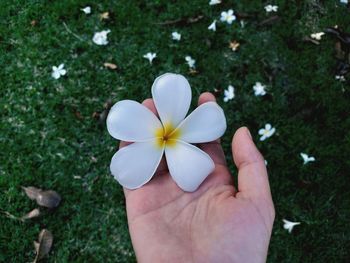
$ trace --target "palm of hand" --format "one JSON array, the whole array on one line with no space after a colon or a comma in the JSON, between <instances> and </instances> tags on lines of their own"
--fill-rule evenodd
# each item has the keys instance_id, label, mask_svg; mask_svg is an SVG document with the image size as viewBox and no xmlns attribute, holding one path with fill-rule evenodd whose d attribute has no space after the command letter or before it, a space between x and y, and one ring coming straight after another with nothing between
<instances>
[{"instance_id":1,"label":"palm of hand","mask_svg":"<svg viewBox=\"0 0 350 263\"><path fill-rule=\"evenodd\" d=\"M175 184L167 170L164 159L153 179L143 187L133 191L125 190L128 220L130 233L135 252L139 262L265 262L274 216L274 210L268 186L267 177L260 173L267 173L261 155L255 148L247 148L247 145L255 147L244 128L240 128L236 134L233 143L233 153L236 164L239 169L238 193L233 185L231 175L226 166L224 154L218 141L199 146L210 155L216 164L215 169L195 192L191 193L184 192ZM245 147L242 152L234 153L241 146ZM250 140L250 144L245 140ZM148 106L152 109L152 105Z\"/></svg>"}]
</instances>

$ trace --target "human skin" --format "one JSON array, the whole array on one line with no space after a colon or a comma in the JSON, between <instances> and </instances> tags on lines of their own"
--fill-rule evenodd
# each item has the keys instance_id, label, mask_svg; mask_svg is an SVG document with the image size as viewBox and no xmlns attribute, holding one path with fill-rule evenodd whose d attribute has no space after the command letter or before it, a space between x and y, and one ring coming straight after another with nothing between
<instances>
[{"instance_id":1,"label":"human skin","mask_svg":"<svg viewBox=\"0 0 350 263\"><path fill-rule=\"evenodd\" d=\"M152 180L140 188L135 190L124 189L130 235L137 259L139 263L171 262L198 262L202 263L211 262L231 262L258 263L266 261L267 254L275 213L264 159L256 147L247 128L242 126L234 135L232 141L232 150L233 160L238 170L238 185L234 187L232 177L227 167L224 153L219 140L197 145L212 158L215 164L215 169L206 179L195 192L185 192L178 187L171 177L167 169L166 162L163 158ZM210 93L202 93L198 101L199 105L209 101L215 101L215 97ZM157 115L156 109L152 99L147 99L142 103ZM119 147L124 147L128 142L121 142Z\"/></svg>"}]
</instances>

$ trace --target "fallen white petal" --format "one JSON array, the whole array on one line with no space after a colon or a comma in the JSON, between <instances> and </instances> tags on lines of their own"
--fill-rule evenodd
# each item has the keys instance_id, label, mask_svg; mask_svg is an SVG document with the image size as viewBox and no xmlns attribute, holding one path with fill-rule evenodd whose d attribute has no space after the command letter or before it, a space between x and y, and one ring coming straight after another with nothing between
<instances>
[{"instance_id":1,"label":"fallen white petal","mask_svg":"<svg viewBox=\"0 0 350 263\"><path fill-rule=\"evenodd\" d=\"M190 85L184 76L177 74L167 73L162 75L155 80L152 87L152 96L157 110L161 120L164 125L170 124L175 128L185 117L189 109L191 100L191 90Z\"/></svg>"},{"instance_id":2,"label":"fallen white petal","mask_svg":"<svg viewBox=\"0 0 350 263\"><path fill-rule=\"evenodd\" d=\"M129 100L124 100L116 103L111 109L108 115L107 120L107 128L110 135L117 139L125 141L134 142L138 142L147 140L155 138L155 133L157 129L161 129L162 126L159 120L148 108L141 104L135 101Z\"/></svg>"},{"instance_id":3,"label":"fallen white petal","mask_svg":"<svg viewBox=\"0 0 350 263\"><path fill-rule=\"evenodd\" d=\"M166 147L165 149L165 153L169 171L173 179L181 189L185 191L192 192L196 190L209 174L213 171L215 167L214 163L208 154L207 154L198 148L190 144L181 141L177 141L176 146Z\"/></svg>"},{"instance_id":4,"label":"fallen white petal","mask_svg":"<svg viewBox=\"0 0 350 263\"><path fill-rule=\"evenodd\" d=\"M116 180L124 187L130 189L134 189L138 188L142 186L150 180L155 172L161 160L165 148L159 148L155 140L151 140L146 142L137 142L124 147L115 153L111 161L110 168L111 172Z\"/></svg>"},{"instance_id":5,"label":"fallen white petal","mask_svg":"<svg viewBox=\"0 0 350 263\"><path fill-rule=\"evenodd\" d=\"M224 133L226 129L226 119L224 113L222 109L217 103L213 102L208 102L203 104L198 107L182 122L180 124L178 128L180 131L180 140L190 143L198 143L209 142L217 139L221 137Z\"/></svg>"}]
</instances>

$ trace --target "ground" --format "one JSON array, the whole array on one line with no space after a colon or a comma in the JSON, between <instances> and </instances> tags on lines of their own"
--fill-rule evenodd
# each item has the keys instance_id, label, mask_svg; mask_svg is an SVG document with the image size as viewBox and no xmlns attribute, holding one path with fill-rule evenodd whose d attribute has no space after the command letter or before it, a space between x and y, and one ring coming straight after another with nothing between
<instances>
[{"instance_id":1,"label":"ground","mask_svg":"<svg viewBox=\"0 0 350 263\"><path fill-rule=\"evenodd\" d=\"M267 262L345 262L350 256L350 196L349 191L350 153L349 82L336 80L335 37L324 35L317 45L305 39L309 35L337 25L344 31L350 31L349 8L337 1L308 0L304 1L227 1L215 6L209 6L208 1L113 1L62 0L58 1L13 0L0 2L0 114L0 262L28 262L35 258L33 243L41 229L48 228L54 235L54 245L46 262L131 262L135 260L128 233L122 189L110 175L109 162L117 147L117 142L107 133L104 122L92 117L104 110L104 104L110 99L113 103L126 98L141 101L150 96L150 88L154 79L164 72L181 73L188 78L193 90L193 108L200 93L206 91L214 92L227 117L228 128L223 138L223 145L234 176L236 172L231 160L230 143L234 131L241 126L247 126L268 163L269 176L276 210L276 218ZM23 222L7 217L6 212L19 217L35 208L36 204L25 196L20 186L30 185L55 190L61 194L63 200L58 208L52 211L42 209L42 217ZM220 20L220 12L233 8L238 19L230 25L218 21L216 33L207 29L214 19ZM109 45L99 46L92 42L93 33L110 28ZM277 129L273 136L261 142L257 131L269 122ZM51 77L52 67L65 63L67 74L57 80ZM283 227L282 218L301 222L290 235ZM252 87L258 81L266 85L267 95L255 97ZM223 92L229 85L235 86L235 99L223 103ZM299 152L306 152L315 157L317 161L304 165ZM190 72L185 60L187 54L196 60L196 73ZM269 3L278 5L278 13L266 13L264 6ZM148 52L156 52L157 56L152 65L142 56ZM181 41L176 42L170 38L173 31L178 31L182 36ZM241 44L235 53L228 46L233 39ZM118 65L118 70L107 69L103 65L106 61ZM79 9L91 5L92 13L88 16ZM110 18L102 21L99 14L108 11Z\"/></svg>"}]
</instances>

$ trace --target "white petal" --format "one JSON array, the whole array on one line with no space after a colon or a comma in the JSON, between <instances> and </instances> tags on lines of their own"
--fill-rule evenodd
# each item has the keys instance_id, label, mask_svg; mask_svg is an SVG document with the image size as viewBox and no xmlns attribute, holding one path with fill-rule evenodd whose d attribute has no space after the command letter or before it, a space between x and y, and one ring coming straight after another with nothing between
<instances>
[{"instance_id":1,"label":"white petal","mask_svg":"<svg viewBox=\"0 0 350 263\"><path fill-rule=\"evenodd\" d=\"M154 101L156 107L161 120L164 125L170 123L173 127L177 127L180 122L184 119L187 113L190 106L191 98L191 89L189 84L187 80L184 76L177 74L167 73L162 75L155 80L152 87L152 94Z\"/></svg>"},{"instance_id":2,"label":"white petal","mask_svg":"<svg viewBox=\"0 0 350 263\"><path fill-rule=\"evenodd\" d=\"M194 146L181 141L177 141L175 146L165 147L165 153L169 171L172 177L177 184L181 189L185 191L192 192L196 190L209 174L213 171L215 167L214 163L207 153Z\"/></svg>"},{"instance_id":3,"label":"white petal","mask_svg":"<svg viewBox=\"0 0 350 263\"><path fill-rule=\"evenodd\" d=\"M130 189L135 189L140 187L146 183L151 179L157 168L161 160L165 148L159 148L154 140L145 142L137 142L129 145L121 149L116 153L114 155L111 161L110 168L111 172L116 180L124 187Z\"/></svg>"},{"instance_id":4,"label":"white petal","mask_svg":"<svg viewBox=\"0 0 350 263\"><path fill-rule=\"evenodd\" d=\"M64 75L65 75L67 71L64 69L60 69L59 72L59 74L63 76Z\"/></svg>"},{"instance_id":5,"label":"white petal","mask_svg":"<svg viewBox=\"0 0 350 263\"><path fill-rule=\"evenodd\" d=\"M52 73L52 77L56 79L59 79L60 78L60 74L58 70L57 71L53 71Z\"/></svg>"},{"instance_id":6,"label":"white petal","mask_svg":"<svg viewBox=\"0 0 350 263\"><path fill-rule=\"evenodd\" d=\"M60 64L58 68L59 70L60 68L60 70L64 68L64 64Z\"/></svg>"},{"instance_id":7,"label":"white petal","mask_svg":"<svg viewBox=\"0 0 350 263\"><path fill-rule=\"evenodd\" d=\"M209 142L217 139L223 135L226 129L226 119L224 113L222 109L217 103L213 102L208 102L203 104L198 107L182 122L180 124L177 129L181 130L180 131L180 140L190 143L198 143Z\"/></svg>"},{"instance_id":8,"label":"white petal","mask_svg":"<svg viewBox=\"0 0 350 263\"><path fill-rule=\"evenodd\" d=\"M264 135L260 137L260 141L263 141L267 138L266 135Z\"/></svg>"},{"instance_id":9,"label":"white petal","mask_svg":"<svg viewBox=\"0 0 350 263\"><path fill-rule=\"evenodd\" d=\"M275 133L276 129L274 128L272 128L269 132L269 137L273 135Z\"/></svg>"},{"instance_id":10,"label":"white petal","mask_svg":"<svg viewBox=\"0 0 350 263\"><path fill-rule=\"evenodd\" d=\"M158 119L148 108L141 104L135 101L129 100L124 100L116 103L111 109L108 115L107 120L107 128L110 135L117 139L125 141L134 142L144 141L155 138L155 134L157 129L162 129L162 125Z\"/></svg>"},{"instance_id":11,"label":"white petal","mask_svg":"<svg viewBox=\"0 0 350 263\"><path fill-rule=\"evenodd\" d=\"M262 129L259 129L258 133L259 135L263 135L265 133L265 129L264 128L260 128Z\"/></svg>"},{"instance_id":12,"label":"white petal","mask_svg":"<svg viewBox=\"0 0 350 263\"><path fill-rule=\"evenodd\" d=\"M272 126L270 125L272 124L267 123L266 125L265 123L265 128L266 130L270 130Z\"/></svg>"}]
</instances>

